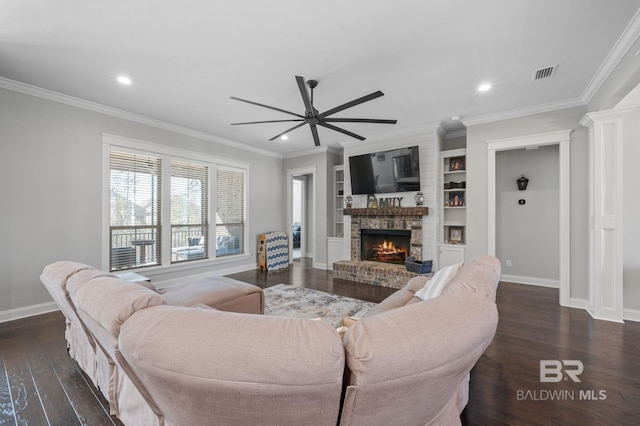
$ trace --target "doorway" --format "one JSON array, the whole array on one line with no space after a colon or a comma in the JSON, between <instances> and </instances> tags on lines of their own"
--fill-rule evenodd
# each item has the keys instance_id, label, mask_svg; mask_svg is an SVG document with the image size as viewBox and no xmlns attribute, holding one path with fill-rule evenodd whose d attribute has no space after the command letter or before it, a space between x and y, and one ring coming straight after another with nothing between
<instances>
[{"instance_id":1,"label":"doorway","mask_svg":"<svg viewBox=\"0 0 640 426\"><path fill-rule=\"evenodd\" d=\"M496 152L525 148L532 148L551 145L558 145L559 155L559 197L558 201L559 215L558 229L559 245L559 303L563 306L571 306L570 255L570 174L571 168L570 153L571 129L560 131L487 141L488 152L488 186L487 190L488 198L488 254L496 256Z\"/></svg>"},{"instance_id":2,"label":"doorway","mask_svg":"<svg viewBox=\"0 0 640 426\"><path fill-rule=\"evenodd\" d=\"M303 253L306 253L306 234L307 230L306 223L306 194L307 176L294 176L293 180L292 197L292 221L291 225L292 233L292 257L294 260L303 257Z\"/></svg>"},{"instance_id":3,"label":"doorway","mask_svg":"<svg viewBox=\"0 0 640 426\"><path fill-rule=\"evenodd\" d=\"M313 259L316 240L316 166L287 170L287 207L286 222L289 235L289 260L291 264L296 257L296 259L304 257Z\"/></svg>"}]
</instances>

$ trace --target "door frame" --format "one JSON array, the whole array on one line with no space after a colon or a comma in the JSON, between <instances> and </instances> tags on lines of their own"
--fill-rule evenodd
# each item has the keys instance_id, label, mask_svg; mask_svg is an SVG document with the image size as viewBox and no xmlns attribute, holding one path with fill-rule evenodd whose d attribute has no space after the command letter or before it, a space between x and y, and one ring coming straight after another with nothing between
<instances>
[{"instance_id":1,"label":"door frame","mask_svg":"<svg viewBox=\"0 0 640 426\"><path fill-rule=\"evenodd\" d=\"M286 210L286 226L289 243L289 263L293 263L293 240L292 236L293 208L293 178L296 176L303 176L312 175L312 194L311 231L310 235L314 235L314 245L318 244L316 240L317 235L316 228L317 227L316 212L317 186L317 166L304 167L286 170L287 205ZM314 261L316 253L315 246L311 256ZM302 250L302 231L301 232L301 252ZM304 205L306 200L302 200ZM303 210L306 216L307 212ZM305 250L307 249L305 243Z\"/></svg>"},{"instance_id":2,"label":"door frame","mask_svg":"<svg viewBox=\"0 0 640 426\"><path fill-rule=\"evenodd\" d=\"M495 256L496 252L496 152L517 149L553 145L559 145L559 209L560 281L559 302L561 306L571 306L571 208L570 203L571 197L570 190L571 166L570 155L571 129L557 131L487 141L488 177L488 254Z\"/></svg>"}]
</instances>

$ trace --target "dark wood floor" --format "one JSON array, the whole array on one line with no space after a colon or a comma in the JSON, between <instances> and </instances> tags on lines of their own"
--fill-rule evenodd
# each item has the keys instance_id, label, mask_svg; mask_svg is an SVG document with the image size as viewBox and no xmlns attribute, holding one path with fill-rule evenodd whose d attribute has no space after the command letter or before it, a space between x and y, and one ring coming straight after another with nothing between
<instances>
[{"instance_id":1,"label":"dark wood floor","mask_svg":"<svg viewBox=\"0 0 640 426\"><path fill-rule=\"evenodd\" d=\"M500 283L497 298L500 320L495 339L472 371L469 403L462 416L464 425L640 425L640 323L618 324L593 320L585 311L559 307L558 290L507 283ZM118 420L108 415L107 403L66 354L64 338L64 317L56 312L0 324L0 425L121 425ZM302 259L286 270L269 272L252 271L235 274L230 276L265 288L282 282L376 302L390 294L393 290L332 279L332 272L312 269L308 260ZM585 365L580 384L565 379L558 383L540 383L539 360L580 360ZM587 400L586 396L607 397Z\"/></svg>"}]
</instances>

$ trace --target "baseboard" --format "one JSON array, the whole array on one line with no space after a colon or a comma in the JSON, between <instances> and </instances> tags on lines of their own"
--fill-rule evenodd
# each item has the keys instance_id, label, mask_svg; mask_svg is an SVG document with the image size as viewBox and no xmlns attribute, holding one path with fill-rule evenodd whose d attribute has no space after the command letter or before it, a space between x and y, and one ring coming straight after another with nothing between
<instances>
[{"instance_id":1,"label":"baseboard","mask_svg":"<svg viewBox=\"0 0 640 426\"><path fill-rule=\"evenodd\" d=\"M327 270L328 268L327 264L325 263L313 262L313 268L318 269Z\"/></svg>"},{"instance_id":2,"label":"baseboard","mask_svg":"<svg viewBox=\"0 0 640 426\"><path fill-rule=\"evenodd\" d=\"M541 286L543 287L560 288L560 280L545 279L543 278L529 277L512 275L502 274L500 280L502 281L516 283L521 284Z\"/></svg>"},{"instance_id":3,"label":"baseboard","mask_svg":"<svg viewBox=\"0 0 640 426\"><path fill-rule=\"evenodd\" d=\"M4 311L0 311L0 323L5 322L11 321L28 317L47 313L57 311L59 310L58 306L54 301L50 302L34 305Z\"/></svg>"},{"instance_id":4,"label":"baseboard","mask_svg":"<svg viewBox=\"0 0 640 426\"><path fill-rule=\"evenodd\" d=\"M640 310L636 309L623 309L623 319L636 322L640 322Z\"/></svg>"},{"instance_id":5,"label":"baseboard","mask_svg":"<svg viewBox=\"0 0 640 426\"><path fill-rule=\"evenodd\" d=\"M570 307L574 308L578 308L586 310L589 308L588 301L587 299L575 298L571 298L570 301Z\"/></svg>"}]
</instances>

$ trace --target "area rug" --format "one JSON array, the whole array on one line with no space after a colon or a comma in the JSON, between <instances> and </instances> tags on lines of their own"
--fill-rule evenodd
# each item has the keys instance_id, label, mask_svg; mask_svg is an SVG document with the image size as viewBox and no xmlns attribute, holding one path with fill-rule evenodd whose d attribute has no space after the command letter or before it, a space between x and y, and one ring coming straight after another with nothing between
<instances>
[{"instance_id":1,"label":"area rug","mask_svg":"<svg viewBox=\"0 0 640 426\"><path fill-rule=\"evenodd\" d=\"M377 304L306 288L297 287L286 284L279 284L264 289L265 299L265 315L271 315L314 319L320 318L336 327L341 326L343 316L361 317L374 308Z\"/></svg>"}]
</instances>

